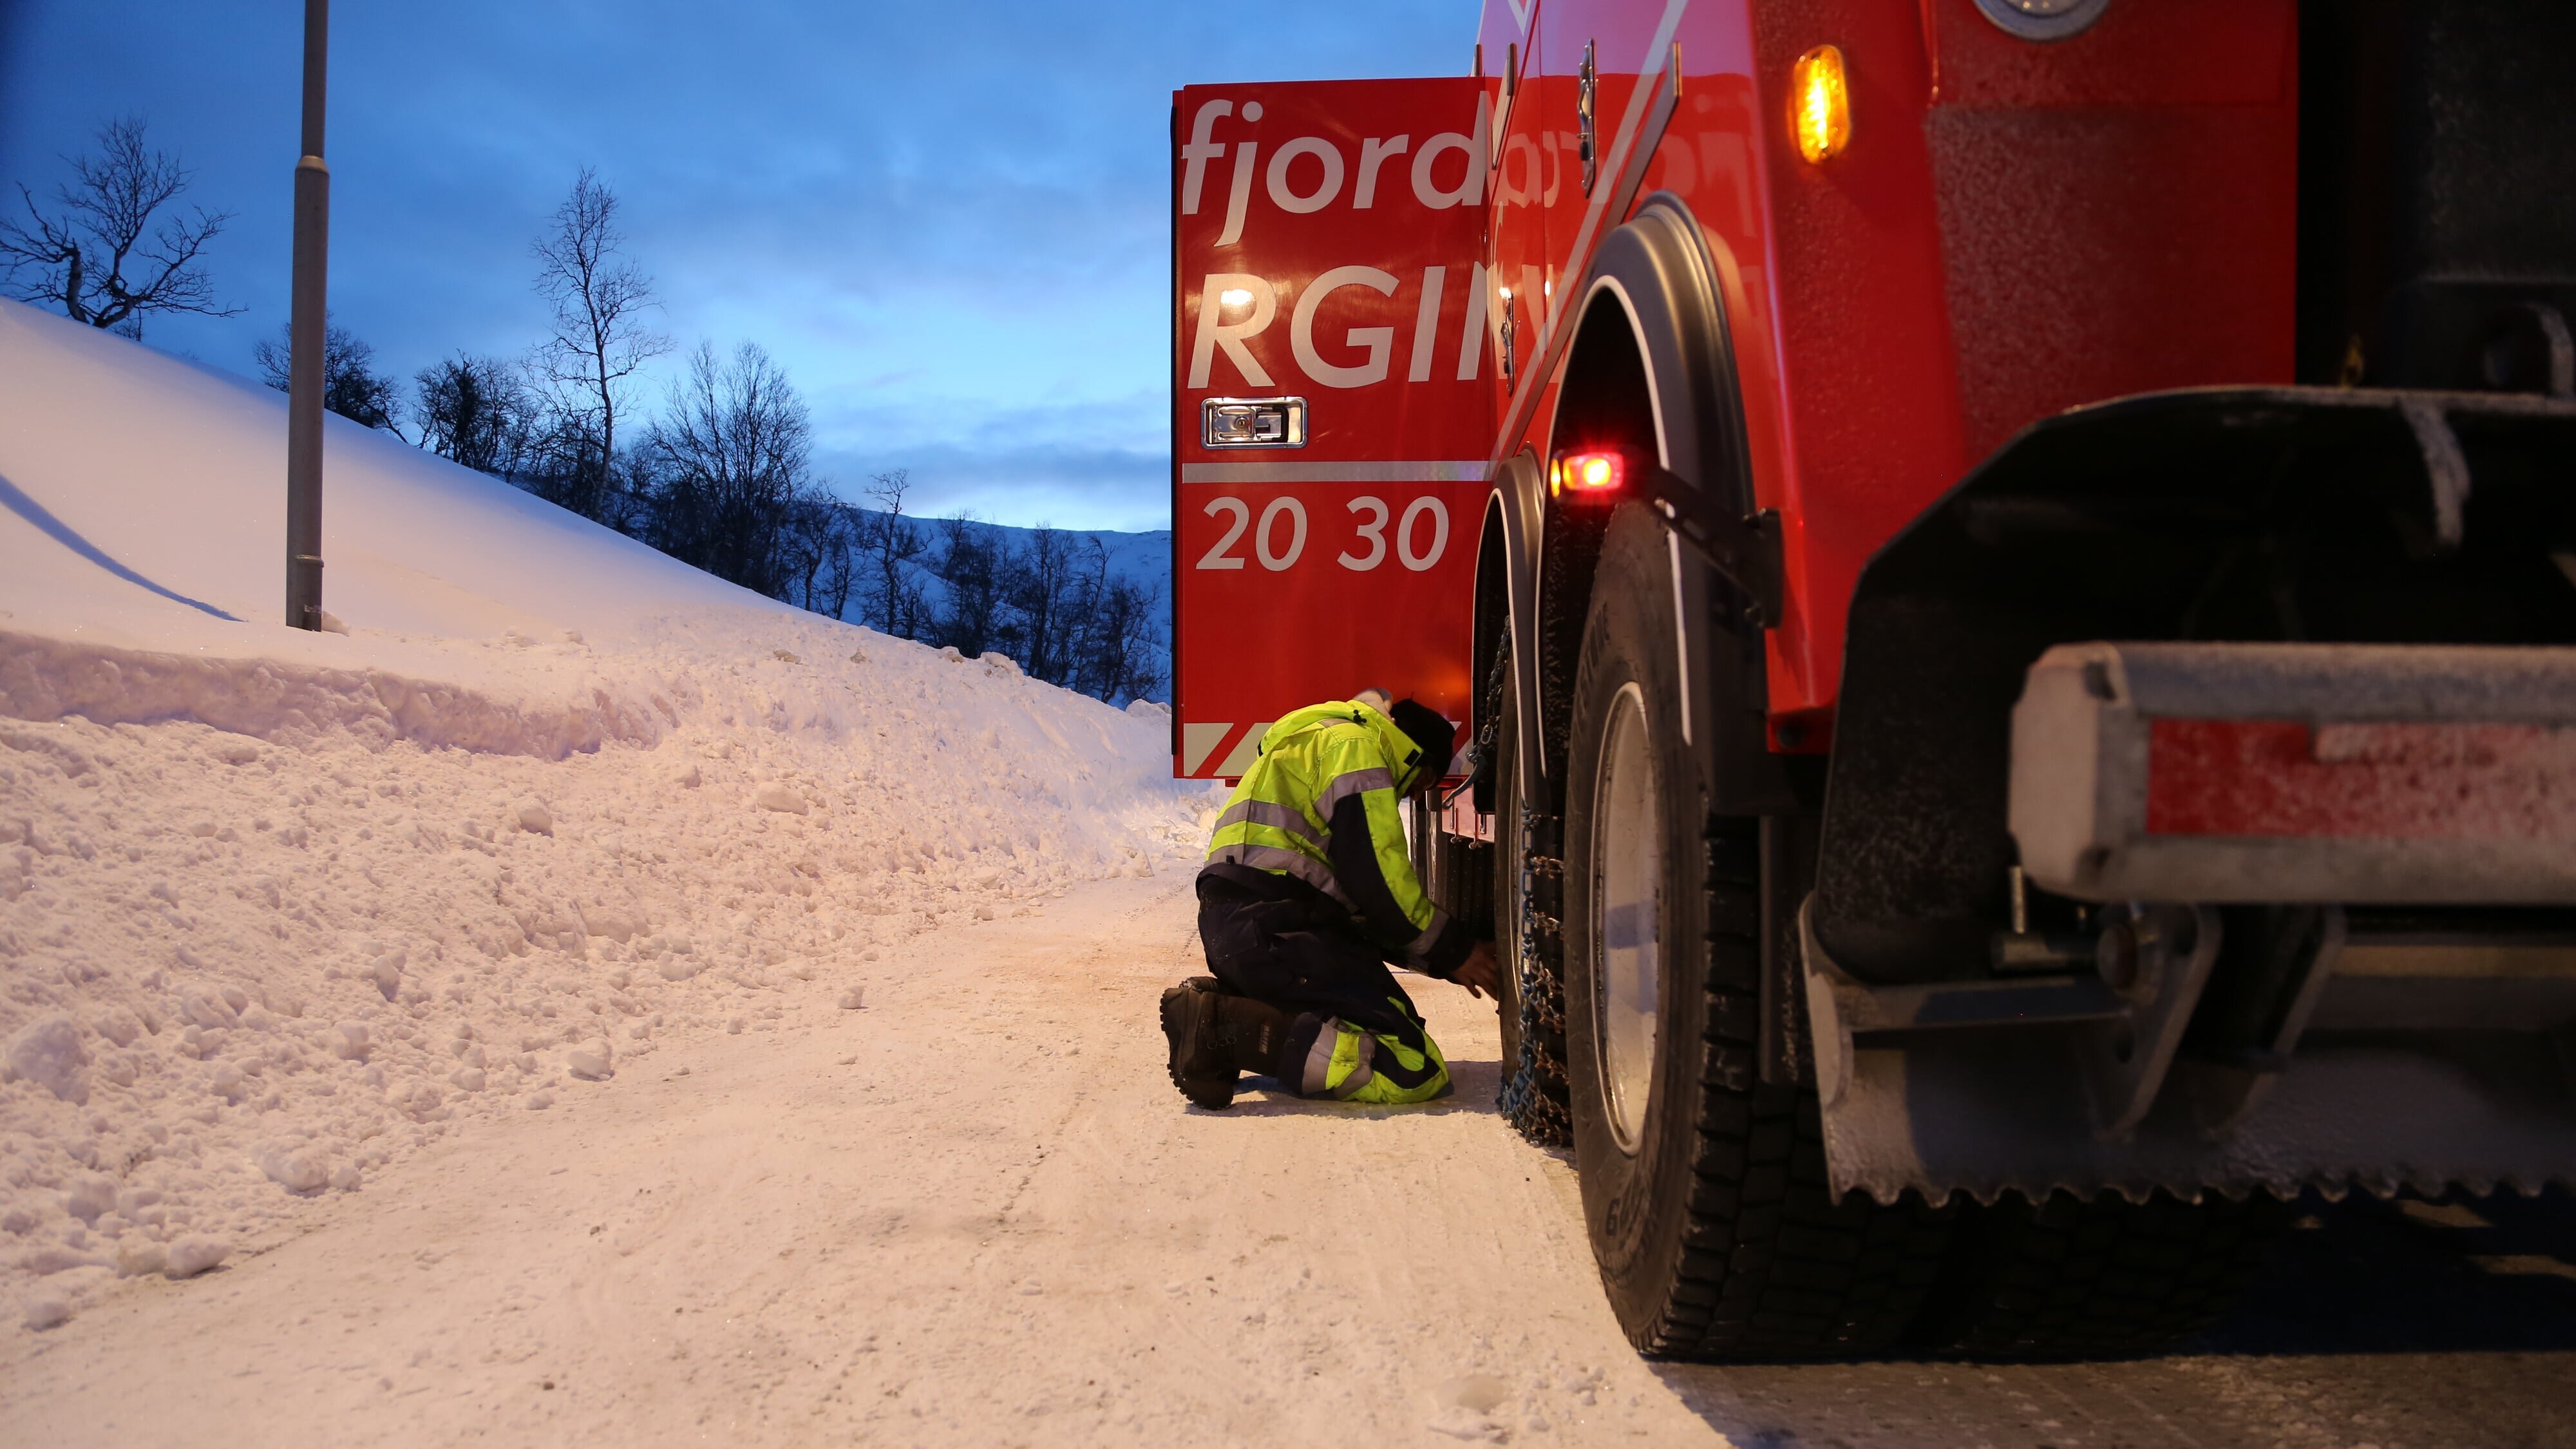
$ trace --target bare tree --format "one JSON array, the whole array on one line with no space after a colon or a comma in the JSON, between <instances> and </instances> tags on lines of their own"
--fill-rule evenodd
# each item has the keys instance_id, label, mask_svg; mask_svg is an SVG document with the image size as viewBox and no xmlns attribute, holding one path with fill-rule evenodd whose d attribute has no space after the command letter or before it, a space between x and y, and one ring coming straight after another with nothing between
<instances>
[{"instance_id":1,"label":"bare tree","mask_svg":"<svg viewBox=\"0 0 2576 1449\"><path fill-rule=\"evenodd\" d=\"M394 416L399 404L398 385L393 378L373 372L374 348L335 323L326 323L324 357L324 405L328 410L368 426L402 435ZM267 386L282 392L291 390L291 340L261 340L254 345L254 359ZM292 328L281 326L281 339L287 339Z\"/></svg>"},{"instance_id":2,"label":"bare tree","mask_svg":"<svg viewBox=\"0 0 2576 1449\"><path fill-rule=\"evenodd\" d=\"M1097 575L1080 570L1076 536L1064 534L1042 521L1031 530L1026 545L1014 551L1009 561L1007 601L1017 615L1015 634L1025 658L1021 661L1029 675L1055 683L1067 683L1075 655L1072 645L1081 631L1089 587Z\"/></svg>"},{"instance_id":3,"label":"bare tree","mask_svg":"<svg viewBox=\"0 0 2576 1449\"><path fill-rule=\"evenodd\" d=\"M1163 674L1156 589L1109 572L1106 548L1096 536L1062 533L1042 524L1031 530L1026 544L1009 552L1011 620L1007 631L1026 655L1026 669L1031 676L1116 703L1145 694L1159 685Z\"/></svg>"},{"instance_id":4,"label":"bare tree","mask_svg":"<svg viewBox=\"0 0 2576 1449\"><path fill-rule=\"evenodd\" d=\"M811 415L780 368L755 344L743 343L728 361L720 361L713 347L702 342L690 355L687 376L674 385L664 416L653 426L646 444L654 477L651 527L654 546L711 573L773 597L785 597L793 582L783 538L797 496L810 486Z\"/></svg>"},{"instance_id":5,"label":"bare tree","mask_svg":"<svg viewBox=\"0 0 2576 1449\"><path fill-rule=\"evenodd\" d=\"M511 364L498 359L460 354L420 370L415 379L414 419L420 430L420 445L466 467L504 478L516 476L535 427L534 404Z\"/></svg>"},{"instance_id":6,"label":"bare tree","mask_svg":"<svg viewBox=\"0 0 2576 1449\"><path fill-rule=\"evenodd\" d=\"M854 555L857 542L856 511L826 486L802 487L790 502L781 536L784 588L780 597L808 610L839 619L845 611L860 564Z\"/></svg>"},{"instance_id":7,"label":"bare tree","mask_svg":"<svg viewBox=\"0 0 2576 1449\"><path fill-rule=\"evenodd\" d=\"M870 596L863 606L863 615L886 634L911 638L922 626L923 592L907 567L925 552L929 544L904 508L909 487L908 470L898 469L875 475L868 495L879 511L862 516L858 547L867 562Z\"/></svg>"},{"instance_id":8,"label":"bare tree","mask_svg":"<svg viewBox=\"0 0 2576 1449\"><path fill-rule=\"evenodd\" d=\"M1091 597L1076 675L1069 686L1114 703L1148 696L1163 685L1168 675L1168 646L1159 619L1159 588L1121 577L1105 579Z\"/></svg>"},{"instance_id":9,"label":"bare tree","mask_svg":"<svg viewBox=\"0 0 2576 1449\"><path fill-rule=\"evenodd\" d=\"M231 217L197 207L192 217L155 216L186 192L191 176L174 155L145 148L145 122L128 116L101 126L98 155L70 159L75 181L56 188L57 213L41 212L26 185L19 186L28 221L0 221L0 256L21 300L61 307L72 320L140 338L144 315L158 312L230 317L241 310L214 302L212 284L198 257ZM32 269L33 280L16 281Z\"/></svg>"},{"instance_id":10,"label":"bare tree","mask_svg":"<svg viewBox=\"0 0 2576 1449\"><path fill-rule=\"evenodd\" d=\"M1015 561L1006 539L967 510L940 520L940 548L931 568L945 592L937 617L928 621L927 642L955 648L970 658L1017 641L1010 616L1010 594Z\"/></svg>"},{"instance_id":11,"label":"bare tree","mask_svg":"<svg viewBox=\"0 0 2576 1449\"><path fill-rule=\"evenodd\" d=\"M625 237L616 225L617 197L586 167L531 249L540 264L535 286L554 309L554 336L537 350L537 370L556 393L554 401L566 427L554 430L574 447L566 474L535 491L583 515L599 519L614 511L619 420L626 383L644 363L670 349L668 338L643 326L642 314L656 304L650 278L619 252Z\"/></svg>"}]
</instances>

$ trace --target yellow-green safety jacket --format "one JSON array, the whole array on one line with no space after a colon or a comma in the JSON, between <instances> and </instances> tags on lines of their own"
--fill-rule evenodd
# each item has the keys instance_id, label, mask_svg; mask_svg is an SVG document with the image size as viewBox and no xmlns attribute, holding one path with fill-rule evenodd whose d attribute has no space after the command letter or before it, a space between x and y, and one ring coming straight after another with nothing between
<instances>
[{"instance_id":1,"label":"yellow-green safety jacket","mask_svg":"<svg viewBox=\"0 0 2576 1449\"><path fill-rule=\"evenodd\" d=\"M1384 714L1361 701L1333 701L1299 710L1268 726L1258 746L1258 754L1216 822L1204 874L1229 875L1246 868L1299 881L1343 908L1391 962L1446 979L1463 962L1473 945L1472 933L1430 901L1412 867L1397 806L1401 797L1448 761L1425 761L1421 749Z\"/></svg>"}]
</instances>

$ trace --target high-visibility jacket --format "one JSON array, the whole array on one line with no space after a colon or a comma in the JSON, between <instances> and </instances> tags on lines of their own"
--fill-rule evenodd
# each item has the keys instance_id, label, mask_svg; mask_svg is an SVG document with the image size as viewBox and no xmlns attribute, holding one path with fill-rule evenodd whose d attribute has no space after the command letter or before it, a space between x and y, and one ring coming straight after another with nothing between
<instances>
[{"instance_id":1,"label":"high-visibility jacket","mask_svg":"<svg viewBox=\"0 0 2576 1449\"><path fill-rule=\"evenodd\" d=\"M1344 910L1390 961L1446 979L1464 961L1473 944L1471 932L1430 901L1412 867L1397 806L1400 797L1448 761L1431 761L1386 715L1360 701L1334 701L1295 711L1266 729L1255 758L1216 823L1204 873L1229 876L1246 869L1301 882Z\"/></svg>"}]
</instances>

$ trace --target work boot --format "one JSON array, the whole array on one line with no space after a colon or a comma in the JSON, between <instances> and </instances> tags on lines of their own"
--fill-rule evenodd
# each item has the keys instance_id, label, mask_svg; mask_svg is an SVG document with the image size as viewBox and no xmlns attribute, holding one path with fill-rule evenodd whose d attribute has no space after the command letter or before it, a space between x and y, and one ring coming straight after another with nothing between
<instances>
[{"instance_id":1,"label":"work boot","mask_svg":"<svg viewBox=\"0 0 2576 1449\"><path fill-rule=\"evenodd\" d=\"M1161 1020L1170 1047L1169 1074L1174 1084L1191 1102L1214 1110L1230 1107L1241 1071L1269 1072L1285 1038L1290 1018L1275 1007L1229 992L1213 977L1194 977L1162 993Z\"/></svg>"}]
</instances>

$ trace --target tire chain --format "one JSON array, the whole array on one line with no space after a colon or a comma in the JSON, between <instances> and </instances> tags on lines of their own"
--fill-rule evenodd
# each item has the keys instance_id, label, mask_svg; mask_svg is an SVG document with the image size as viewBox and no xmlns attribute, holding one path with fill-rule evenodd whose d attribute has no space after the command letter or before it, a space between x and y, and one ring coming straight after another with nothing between
<instances>
[{"instance_id":1,"label":"tire chain","mask_svg":"<svg viewBox=\"0 0 2576 1449\"><path fill-rule=\"evenodd\" d=\"M1572 1139L1568 1094L1568 1070L1563 1054L1566 1025L1561 959L1561 931L1558 919L1536 907L1543 890L1549 905L1558 905L1561 862L1530 856L1518 963L1519 1059L1505 1084L1499 1105L1506 1120L1532 1142L1543 1147L1570 1147Z\"/></svg>"},{"instance_id":2,"label":"tire chain","mask_svg":"<svg viewBox=\"0 0 2576 1449\"><path fill-rule=\"evenodd\" d=\"M1459 788L1441 799L1441 805L1444 809L1462 794L1472 789L1495 759L1495 745L1502 716L1504 686L1508 678L1511 655L1511 637L1508 628L1504 631L1483 695L1478 732L1466 751L1466 780Z\"/></svg>"},{"instance_id":3,"label":"tire chain","mask_svg":"<svg viewBox=\"0 0 2576 1449\"><path fill-rule=\"evenodd\" d=\"M1561 873L1561 862L1525 856L1525 882L1520 895L1522 918L1515 969L1515 999L1518 1017L1518 1056L1503 1080L1498 1105L1507 1122L1538 1146L1560 1148L1572 1145L1567 1094L1567 1068L1562 1056L1565 1022L1557 919L1535 908L1533 887L1541 880L1553 882ZM1496 752L1512 655L1511 633L1504 631L1485 685L1479 730L1468 752L1469 787L1498 763Z\"/></svg>"}]
</instances>

